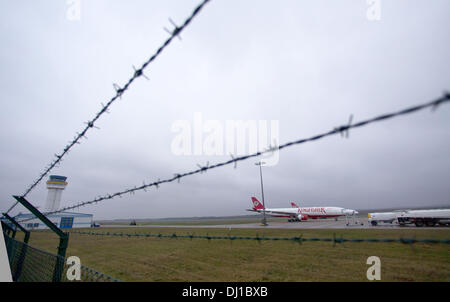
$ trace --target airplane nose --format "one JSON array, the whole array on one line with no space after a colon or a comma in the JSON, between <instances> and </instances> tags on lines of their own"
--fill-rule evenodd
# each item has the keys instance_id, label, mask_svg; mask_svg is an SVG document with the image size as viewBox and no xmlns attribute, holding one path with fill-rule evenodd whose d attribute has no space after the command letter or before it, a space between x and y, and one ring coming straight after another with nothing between
<instances>
[{"instance_id":1,"label":"airplane nose","mask_svg":"<svg viewBox=\"0 0 450 302\"><path fill-rule=\"evenodd\" d=\"M344 214L349 215L353 215L358 214L358 212L354 210L348 209L347 208L344 212Z\"/></svg>"}]
</instances>

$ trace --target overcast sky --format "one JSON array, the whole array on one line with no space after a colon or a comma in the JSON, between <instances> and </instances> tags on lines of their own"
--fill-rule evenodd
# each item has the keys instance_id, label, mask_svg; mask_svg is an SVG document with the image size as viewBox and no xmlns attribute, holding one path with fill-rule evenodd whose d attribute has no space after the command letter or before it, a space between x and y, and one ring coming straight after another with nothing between
<instances>
[{"instance_id":1,"label":"overcast sky","mask_svg":"<svg viewBox=\"0 0 450 302\"><path fill-rule=\"evenodd\" d=\"M380 21L368 20L369 5L365 0L327 1L311 1L212 0L182 34L182 41L176 39L145 72L150 81L139 78L96 124L101 128L88 131L88 139L73 148L61 165L50 173L68 176L68 185L62 196L62 207L167 177L197 168L197 164L214 163L227 160L230 156L181 156L173 154L170 146L177 134L171 131L176 120L193 121L195 112L201 113L204 120L216 120L224 124L228 120L278 121L280 143L327 131L346 123L351 113L356 121L435 99L450 88L450 4L448 0L420 1L381 0ZM0 207L3 212L13 203L12 194L22 194L46 166L85 125L115 93L112 83L124 84L133 74L132 65L141 66L169 36L163 27L172 28L168 18L181 24L199 2L195 0L122 1L118 0L81 0L80 20L69 20L71 5L63 1L0 0L0 81L1 85L0 136ZM337 206L360 209L391 207L398 208L433 205L450 205L450 106L444 105L434 112L428 110L350 131L349 139L334 136L280 151L278 165L263 168L266 207L287 207L292 200L303 206ZM261 197L259 172L255 158L238 164L237 169L227 166L153 189L78 209L82 213L93 213L96 219L243 215L251 205L250 196ZM27 197L36 206L44 207L47 191L44 180ZM17 207L12 214L25 210Z\"/></svg>"}]
</instances>

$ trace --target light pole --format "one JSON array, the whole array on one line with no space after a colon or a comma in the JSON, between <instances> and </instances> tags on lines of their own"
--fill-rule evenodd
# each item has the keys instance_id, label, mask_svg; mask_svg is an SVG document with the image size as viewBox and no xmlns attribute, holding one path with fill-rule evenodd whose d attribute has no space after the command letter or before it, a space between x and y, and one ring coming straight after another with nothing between
<instances>
[{"instance_id":1,"label":"light pole","mask_svg":"<svg viewBox=\"0 0 450 302\"><path fill-rule=\"evenodd\" d=\"M265 163L265 162L260 161L254 164L257 165L260 167L260 173L261 185L262 197L263 211L263 215L262 224L263 226L267 226L268 225L266 221L265 208L265 204L264 195L263 186L262 169L262 165L266 164Z\"/></svg>"}]
</instances>

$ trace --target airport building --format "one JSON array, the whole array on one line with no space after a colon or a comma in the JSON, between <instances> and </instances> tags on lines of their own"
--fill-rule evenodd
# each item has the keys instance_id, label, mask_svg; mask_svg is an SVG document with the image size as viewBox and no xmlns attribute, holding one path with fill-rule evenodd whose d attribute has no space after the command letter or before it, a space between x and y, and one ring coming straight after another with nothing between
<instances>
[{"instance_id":1,"label":"airport building","mask_svg":"<svg viewBox=\"0 0 450 302\"><path fill-rule=\"evenodd\" d=\"M60 212L62 213L53 214L45 216L58 227L62 229L75 228L87 228L91 227L93 220L93 215L91 214L76 213L70 212ZM30 230L37 229L48 229L48 227L44 224L32 214L19 214L13 218L18 222L25 220L27 220L20 224L25 228Z\"/></svg>"},{"instance_id":2,"label":"airport building","mask_svg":"<svg viewBox=\"0 0 450 302\"><path fill-rule=\"evenodd\" d=\"M76 228L84 228L91 227L93 220L93 214L88 214L69 212L61 212L59 213L51 214L46 216L48 219L61 229ZM48 193L45 205L44 213L57 211L59 209L63 190L64 190L68 183L66 182L67 178L66 176L51 175L47 183ZM24 214L20 213L14 217L21 225L27 229L47 229L48 227L32 214Z\"/></svg>"}]
</instances>

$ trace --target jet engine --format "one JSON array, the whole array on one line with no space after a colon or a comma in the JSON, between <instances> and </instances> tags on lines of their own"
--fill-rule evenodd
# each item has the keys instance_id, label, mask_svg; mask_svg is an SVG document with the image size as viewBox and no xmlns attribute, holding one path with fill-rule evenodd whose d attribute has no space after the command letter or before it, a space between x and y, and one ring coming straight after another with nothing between
<instances>
[{"instance_id":1,"label":"jet engine","mask_svg":"<svg viewBox=\"0 0 450 302\"><path fill-rule=\"evenodd\" d=\"M299 221L304 221L308 219L308 216L304 214L300 214L297 216Z\"/></svg>"}]
</instances>

